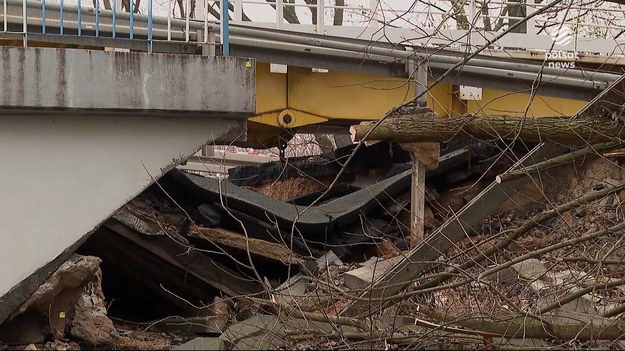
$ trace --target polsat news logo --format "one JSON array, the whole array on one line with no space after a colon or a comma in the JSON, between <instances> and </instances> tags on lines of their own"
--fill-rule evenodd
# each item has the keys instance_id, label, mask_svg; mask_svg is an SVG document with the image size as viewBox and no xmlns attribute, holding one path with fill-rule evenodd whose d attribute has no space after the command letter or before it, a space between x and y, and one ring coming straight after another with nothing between
<instances>
[{"instance_id":1,"label":"polsat news logo","mask_svg":"<svg viewBox=\"0 0 625 351\"><path fill-rule=\"evenodd\" d=\"M574 69L576 66L576 61L578 57L577 52L558 50L553 50L546 53L544 58L548 61L547 63L548 67L557 68L563 68ZM554 43L554 47L560 47L565 46L571 43L573 39L573 32L569 27L561 26L552 31L550 36Z\"/></svg>"}]
</instances>

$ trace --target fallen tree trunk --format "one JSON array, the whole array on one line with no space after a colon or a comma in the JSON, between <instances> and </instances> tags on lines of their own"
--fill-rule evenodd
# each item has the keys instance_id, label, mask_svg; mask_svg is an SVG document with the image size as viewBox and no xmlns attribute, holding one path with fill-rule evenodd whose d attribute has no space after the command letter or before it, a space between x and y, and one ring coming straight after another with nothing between
<instances>
[{"instance_id":1,"label":"fallen tree trunk","mask_svg":"<svg viewBox=\"0 0 625 351\"><path fill-rule=\"evenodd\" d=\"M374 130L371 121L350 127L350 132L354 141L361 140L378 140L400 142L443 142L460 138L521 140L527 142L551 142L566 145L572 145L610 141L618 138L625 137L625 125L621 123L615 123L611 118L599 116L573 119L566 117L546 117L534 118L503 116L489 116L466 115L455 118L423 118L423 114L433 114L430 109L424 108L414 112L385 120Z\"/></svg>"}]
</instances>

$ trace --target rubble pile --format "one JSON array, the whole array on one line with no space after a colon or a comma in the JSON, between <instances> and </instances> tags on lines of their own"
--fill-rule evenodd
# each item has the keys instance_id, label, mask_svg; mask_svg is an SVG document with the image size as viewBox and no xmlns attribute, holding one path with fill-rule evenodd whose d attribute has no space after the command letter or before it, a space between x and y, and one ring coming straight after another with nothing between
<instances>
[{"instance_id":1,"label":"rubble pile","mask_svg":"<svg viewBox=\"0 0 625 351\"><path fill-rule=\"evenodd\" d=\"M335 188L325 193L352 147L325 155L232 170L228 180L202 177L174 170L123 207L107 221L0 328L0 345L23 349L195 349L334 348L347 345L359 348L440 347L446 348L503 347L622 347L617 333L625 326L618 318L625 310L625 284L621 262L625 251L619 226L625 219L625 190L611 191L625 180L618 161L596 157L553 168L527 178L525 185L515 188L495 211L485 213L480 225L467 230L461 240L437 256L403 293L390 299L386 306L356 317L348 312L350 305L402 262L418 260L409 250L410 208L410 157L395 144L379 143L362 150ZM442 151L439 169L426 174L425 234L435 237L469 204L511 163L506 157L492 158L497 149L491 145L451 145ZM604 194L585 202L577 200L595 194Z\"/></svg>"}]
</instances>

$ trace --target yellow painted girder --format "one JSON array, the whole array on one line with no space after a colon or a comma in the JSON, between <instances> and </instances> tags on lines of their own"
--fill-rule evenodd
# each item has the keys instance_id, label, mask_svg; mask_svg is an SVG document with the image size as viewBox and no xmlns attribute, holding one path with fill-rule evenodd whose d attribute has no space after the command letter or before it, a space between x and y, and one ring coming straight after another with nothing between
<instances>
[{"instance_id":1,"label":"yellow painted girder","mask_svg":"<svg viewBox=\"0 0 625 351\"><path fill-rule=\"evenodd\" d=\"M278 73L270 73L270 64L258 63L256 75L257 79L257 114L250 121L280 128L296 128L302 126L321 123L332 124L333 120L340 121L350 120L355 123L366 120L376 120L382 118L388 110L410 100L414 93L414 85L408 79L376 76L356 73L331 71L326 73L316 72L308 68L288 67L288 74ZM451 84L439 84L429 92L428 103L440 116L453 116L464 113L483 113L499 115L522 115L527 114L535 117L574 114L585 105L585 101L539 96L532 97L526 93L513 93L494 89L484 88L482 101L463 101L458 99ZM253 134L254 130L250 127L249 134Z\"/></svg>"}]
</instances>

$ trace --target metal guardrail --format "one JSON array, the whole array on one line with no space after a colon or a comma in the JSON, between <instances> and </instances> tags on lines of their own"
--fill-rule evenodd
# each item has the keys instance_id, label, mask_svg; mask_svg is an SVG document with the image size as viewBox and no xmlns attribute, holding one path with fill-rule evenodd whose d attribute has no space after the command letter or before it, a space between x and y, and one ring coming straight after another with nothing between
<instances>
[{"instance_id":1,"label":"metal guardrail","mask_svg":"<svg viewBox=\"0 0 625 351\"><path fill-rule=\"evenodd\" d=\"M333 36L427 46L470 51L530 14L547 6L548 2L537 0L489 0L481 2L475 0L457 1L436 1L432 2L360 0L361 6L344 6L328 5L326 1L319 0L312 4L296 2L292 3L287 0L230 0L231 23ZM552 9L529 20L514 33L501 40L500 47L542 51L557 50L607 55L625 55L625 5L605 2L583 3L578 0L566 0ZM552 38L564 30L570 33L570 43L555 42ZM338 26L328 21L337 10L342 10L344 20ZM251 16L255 13L270 13L274 16ZM214 5L219 1L208 1ZM220 20L214 16L210 20Z\"/></svg>"},{"instance_id":2,"label":"metal guardrail","mask_svg":"<svg viewBox=\"0 0 625 351\"><path fill-rule=\"evenodd\" d=\"M483 44L523 16L544 7L545 3L529 0L522 3L509 0L492 0L488 2L488 12L475 0L466 0L461 7L453 7L450 3L392 2L394 7L381 0L361 0L361 6L345 6L329 5L320 0L315 3L292 3L287 0L182 0L184 10L174 14L178 0L166 0L162 2L144 1L138 9L133 1L126 1L126 8L122 9L122 0L113 0L109 9L103 8L99 0L85 4L80 0L42 0L35 3L27 0L0 0L2 7L1 19L3 32L23 33L26 45L28 33L51 35L69 35L146 40L150 48L155 39L154 24L158 22L166 27L160 28L161 36L157 39L172 42L185 42L214 43L209 35L215 21L220 25L219 40L224 46L224 53L228 53L229 23L254 27L280 29L304 33L313 33L335 37L365 39L466 51ZM510 33L497 44L502 48L514 48L539 51L560 50L598 55L625 55L625 40L620 40L625 24L625 9L622 5L606 3L600 7L562 3L549 12L528 21L520 33ZM545 28L557 29L563 25L570 29L572 42L562 45L554 42ZM341 9L344 19L340 25L328 23L327 19ZM599 12L610 15L603 23L593 22L594 14ZM74 14L76 22L69 34L66 19L67 14ZM12 13L9 5L22 4L22 13ZM49 18L50 10L58 11L59 18ZM603 38L582 35L602 32ZM576 19L566 20L565 16L573 19L576 14L584 14ZM87 14L93 16L94 20L86 21ZM22 27L16 28L11 23L20 23ZM509 14L513 7L517 13ZM230 19L221 23L220 18ZM619 16L624 24L619 24Z\"/></svg>"}]
</instances>

